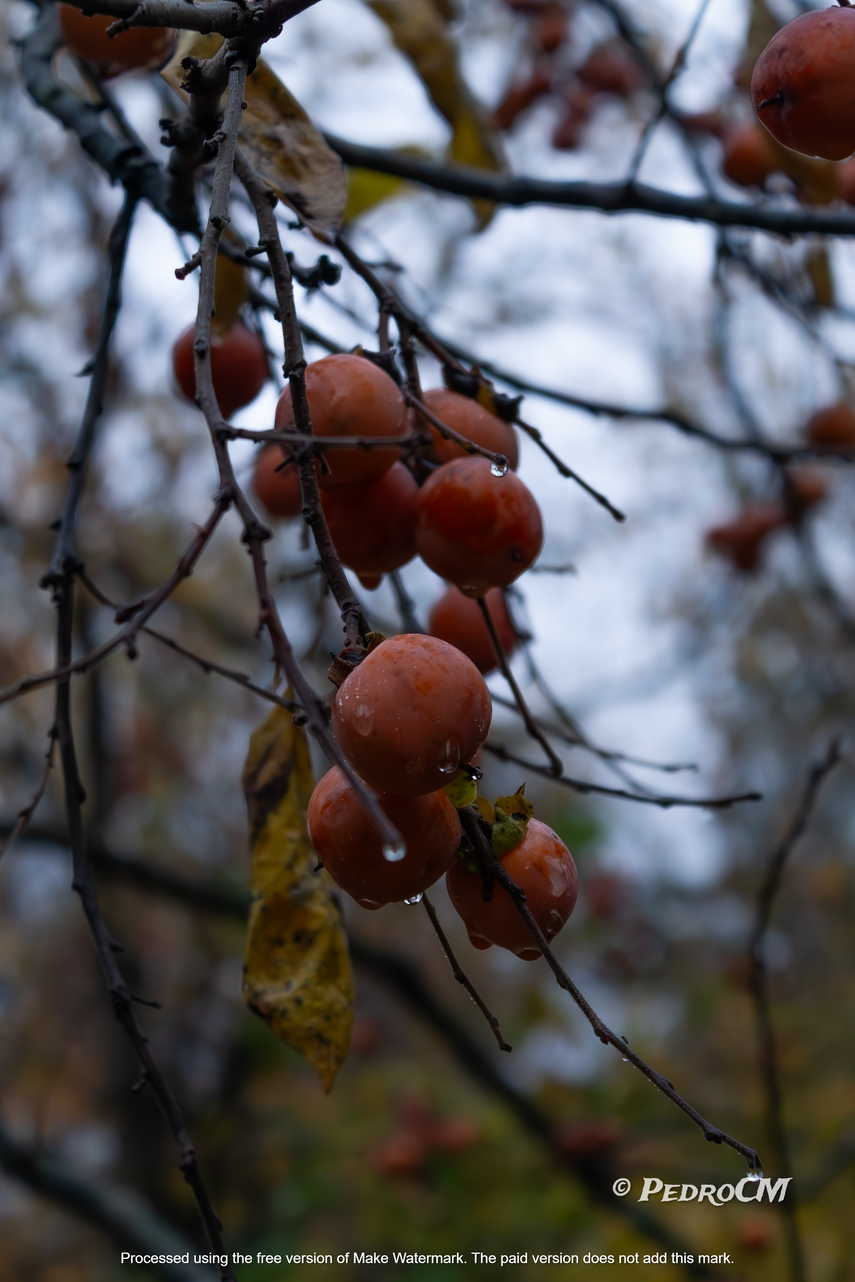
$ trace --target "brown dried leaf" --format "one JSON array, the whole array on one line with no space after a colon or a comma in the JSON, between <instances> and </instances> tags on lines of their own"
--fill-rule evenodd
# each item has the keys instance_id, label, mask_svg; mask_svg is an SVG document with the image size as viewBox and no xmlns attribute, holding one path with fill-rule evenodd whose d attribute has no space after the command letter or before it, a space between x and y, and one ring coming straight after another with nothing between
<instances>
[{"instance_id":1,"label":"brown dried leaf","mask_svg":"<svg viewBox=\"0 0 855 1282\"><path fill-rule=\"evenodd\" d=\"M342 162L328 145L303 108L261 58L246 83L245 98L248 105L242 116L240 138L251 163L276 193L321 240L331 241L342 227L347 201L347 189ZM183 33L174 57L160 74L187 101L187 94L180 88L184 73L180 62L189 55L203 60L212 56L222 43L222 37Z\"/></svg>"},{"instance_id":2,"label":"brown dried leaf","mask_svg":"<svg viewBox=\"0 0 855 1282\"><path fill-rule=\"evenodd\" d=\"M316 859L307 834L306 811L313 786L306 731L294 725L290 713L277 706L253 734L243 774L243 784L249 812L251 858L250 885L253 896L245 957L243 991L248 1007L268 1024L274 1034L304 1057L316 1069L327 1093L348 1053L352 1023L353 981L345 931L327 878L312 872Z\"/></svg>"},{"instance_id":3,"label":"brown dried leaf","mask_svg":"<svg viewBox=\"0 0 855 1282\"><path fill-rule=\"evenodd\" d=\"M342 226L347 202L347 189L342 162L328 145L303 108L264 62L260 59L246 86L247 111L242 115L241 140L253 165L280 197L321 240L333 240Z\"/></svg>"}]
</instances>

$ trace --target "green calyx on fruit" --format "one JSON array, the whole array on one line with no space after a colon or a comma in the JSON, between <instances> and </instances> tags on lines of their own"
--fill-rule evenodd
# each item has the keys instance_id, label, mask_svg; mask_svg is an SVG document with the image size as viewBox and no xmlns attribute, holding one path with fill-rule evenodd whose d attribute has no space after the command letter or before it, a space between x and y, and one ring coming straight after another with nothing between
<instances>
[{"instance_id":1,"label":"green calyx on fruit","mask_svg":"<svg viewBox=\"0 0 855 1282\"><path fill-rule=\"evenodd\" d=\"M491 846L494 854L500 859L509 854L525 840L528 823L534 812L533 804L524 796L525 784L522 784L514 795L500 797L492 804L483 796L475 796L468 806L476 813L483 824L489 827ZM467 841L457 852L458 859L469 872L480 872L477 860ZM444 789L448 793L453 784ZM464 806L455 802L459 809Z\"/></svg>"}]
</instances>

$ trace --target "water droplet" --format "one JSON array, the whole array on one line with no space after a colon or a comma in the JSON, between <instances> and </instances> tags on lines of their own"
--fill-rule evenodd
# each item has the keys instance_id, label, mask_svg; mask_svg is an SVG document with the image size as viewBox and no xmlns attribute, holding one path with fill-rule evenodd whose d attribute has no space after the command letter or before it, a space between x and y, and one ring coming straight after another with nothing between
<instances>
[{"instance_id":1,"label":"water droplet","mask_svg":"<svg viewBox=\"0 0 855 1282\"><path fill-rule=\"evenodd\" d=\"M477 782L483 777L483 771L479 768L468 763L461 762L459 768L467 777Z\"/></svg>"},{"instance_id":2,"label":"water droplet","mask_svg":"<svg viewBox=\"0 0 855 1282\"><path fill-rule=\"evenodd\" d=\"M499 478L506 476L509 470L509 466L506 460L501 460L496 458L492 461L490 470L492 475Z\"/></svg>"},{"instance_id":3,"label":"water droplet","mask_svg":"<svg viewBox=\"0 0 855 1282\"><path fill-rule=\"evenodd\" d=\"M443 753L437 760L437 767L441 773L449 775L454 773L458 769L460 758L459 747L453 744L450 738L444 746Z\"/></svg>"},{"instance_id":4,"label":"water droplet","mask_svg":"<svg viewBox=\"0 0 855 1282\"><path fill-rule=\"evenodd\" d=\"M629 1062L627 1057L622 1057L624 1063L625 1062Z\"/></svg>"},{"instance_id":5,"label":"water droplet","mask_svg":"<svg viewBox=\"0 0 855 1282\"><path fill-rule=\"evenodd\" d=\"M402 840L397 843L388 843L383 845L382 852L383 856L386 861L394 863L403 860L407 852L406 843Z\"/></svg>"},{"instance_id":6,"label":"water droplet","mask_svg":"<svg viewBox=\"0 0 855 1282\"><path fill-rule=\"evenodd\" d=\"M362 703L357 709L354 715L354 727L357 733L363 736L367 736L372 730L375 714L374 709Z\"/></svg>"},{"instance_id":7,"label":"water droplet","mask_svg":"<svg viewBox=\"0 0 855 1282\"><path fill-rule=\"evenodd\" d=\"M419 892L418 894L414 896L409 898L405 898L403 902L408 905L413 905L417 904L421 902L423 898L423 892Z\"/></svg>"},{"instance_id":8,"label":"water droplet","mask_svg":"<svg viewBox=\"0 0 855 1282\"><path fill-rule=\"evenodd\" d=\"M750 1181L755 1183L760 1181L763 1177L763 1168L753 1167L749 1164L746 1178Z\"/></svg>"}]
</instances>

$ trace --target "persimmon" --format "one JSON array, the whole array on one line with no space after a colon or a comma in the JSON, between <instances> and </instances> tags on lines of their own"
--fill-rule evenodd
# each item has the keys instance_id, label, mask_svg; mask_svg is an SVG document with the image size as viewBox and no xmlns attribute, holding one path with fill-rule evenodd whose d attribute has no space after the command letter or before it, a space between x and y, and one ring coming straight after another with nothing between
<instances>
[{"instance_id":1,"label":"persimmon","mask_svg":"<svg viewBox=\"0 0 855 1282\"><path fill-rule=\"evenodd\" d=\"M226 420L238 409L253 402L270 376L262 338L239 320L222 336L211 333L211 371L214 390L221 413ZM176 381L183 394L191 401L195 401L196 393L194 358L194 327L190 326L180 334L173 347L173 368Z\"/></svg>"},{"instance_id":2,"label":"persimmon","mask_svg":"<svg viewBox=\"0 0 855 1282\"><path fill-rule=\"evenodd\" d=\"M449 867L460 844L460 820L453 804L442 790L418 796L379 795L380 806L401 834L407 848L404 857L393 863L383 855L383 838L344 772L334 766L317 784L310 799L307 815L309 836L317 856L338 886L365 908L376 909L390 903L415 898L435 883Z\"/></svg>"},{"instance_id":3,"label":"persimmon","mask_svg":"<svg viewBox=\"0 0 855 1282\"><path fill-rule=\"evenodd\" d=\"M787 515L782 505L775 503L757 503L745 507L734 521L712 528L707 532L706 541L709 547L731 563L735 569L745 572L754 571L759 565L762 546L770 533L786 524Z\"/></svg>"},{"instance_id":4,"label":"persimmon","mask_svg":"<svg viewBox=\"0 0 855 1282\"><path fill-rule=\"evenodd\" d=\"M415 556L415 509L418 487L413 475L403 463L397 462L379 479L367 485L342 485L321 492L322 504L332 538L343 564L356 572L365 587L371 589L377 587L383 575L405 564Z\"/></svg>"},{"instance_id":5,"label":"persimmon","mask_svg":"<svg viewBox=\"0 0 855 1282\"><path fill-rule=\"evenodd\" d=\"M430 634L443 640L456 647L472 661L483 675L498 668L498 659L479 605L476 600L466 596L455 587L450 587L435 604L429 614L428 627ZM494 587L486 595L486 604L506 654L510 654L516 647L519 640L507 609L502 591Z\"/></svg>"},{"instance_id":6,"label":"persimmon","mask_svg":"<svg viewBox=\"0 0 855 1282\"><path fill-rule=\"evenodd\" d=\"M306 368L306 385L313 432L316 436L395 437L407 432L407 410L401 391L389 374L368 360L355 354L337 353L310 364ZM379 479L401 456L398 449L336 449L329 450L325 456L329 471L325 472L319 467L319 483L322 489L348 484L361 484ZM290 386L286 386L278 401L274 423L278 431L295 427Z\"/></svg>"},{"instance_id":7,"label":"persimmon","mask_svg":"<svg viewBox=\"0 0 855 1282\"><path fill-rule=\"evenodd\" d=\"M444 388L435 388L425 392L422 399L429 409L449 427L476 444L492 452L505 454L511 469L515 470L518 464L518 442L513 428L474 399ZM437 428L430 426L433 442L432 455L442 463L455 458L469 457L464 447L442 436Z\"/></svg>"},{"instance_id":8,"label":"persimmon","mask_svg":"<svg viewBox=\"0 0 855 1282\"><path fill-rule=\"evenodd\" d=\"M613 42L597 46L582 65L576 69L575 74L584 85L598 92L605 92L626 97L645 84L645 76L633 53L623 43Z\"/></svg>"},{"instance_id":9,"label":"persimmon","mask_svg":"<svg viewBox=\"0 0 855 1282\"><path fill-rule=\"evenodd\" d=\"M533 563L542 547L543 531L541 513L531 493L512 471L501 477L493 475L490 464L484 457L467 457L450 461L432 473L419 492L416 511L416 545L419 555L434 572L460 588L467 596L483 596L491 587L507 587Z\"/></svg>"},{"instance_id":10,"label":"persimmon","mask_svg":"<svg viewBox=\"0 0 855 1282\"><path fill-rule=\"evenodd\" d=\"M493 113L493 120L497 128L505 131L510 129L518 116L540 97L550 92L551 86L551 77L541 70L535 70L526 82L511 86Z\"/></svg>"},{"instance_id":11,"label":"persimmon","mask_svg":"<svg viewBox=\"0 0 855 1282\"><path fill-rule=\"evenodd\" d=\"M855 413L846 402L837 402L814 413L807 423L806 430L807 440L813 445L831 450L855 448Z\"/></svg>"},{"instance_id":12,"label":"persimmon","mask_svg":"<svg viewBox=\"0 0 855 1282\"><path fill-rule=\"evenodd\" d=\"M785 498L788 514L793 521L799 522L806 512L818 504L827 496L828 486L825 478L814 469L800 468L787 473Z\"/></svg>"},{"instance_id":13,"label":"persimmon","mask_svg":"<svg viewBox=\"0 0 855 1282\"><path fill-rule=\"evenodd\" d=\"M583 85L576 85L565 94L568 104L566 113L556 126L551 139L553 147L562 150L573 150L579 145L583 128L589 119L592 107L596 97L596 91Z\"/></svg>"},{"instance_id":14,"label":"persimmon","mask_svg":"<svg viewBox=\"0 0 855 1282\"><path fill-rule=\"evenodd\" d=\"M578 891L578 874L571 853L555 832L533 817L528 823L524 840L501 859L502 865L513 881L525 891L527 905L547 940L551 941L565 925L575 907ZM494 879L490 901L483 898L483 881L480 873L469 871L458 858L446 872L446 884L452 904L465 923L473 947L484 949L497 945L514 953L523 960L535 960L541 955L513 901L505 889Z\"/></svg>"},{"instance_id":15,"label":"persimmon","mask_svg":"<svg viewBox=\"0 0 855 1282\"><path fill-rule=\"evenodd\" d=\"M86 15L74 5L59 3L58 8L61 29L67 47L80 58L94 65L98 79L109 79L127 70L140 69L155 70L165 65L172 54L175 42L175 30L167 28L134 26L112 38L106 34L108 28L118 20L114 16L101 14Z\"/></svg>"},{"instance_id":16,"label":"persimmon","mask_svg":"<svg viewBox=\"0 0 855 1282\"><path fill-rule=\"evenodd\" d=\"M480 673L467 657L444 641L419 634L402 634L383 641L350 673L337 691L332 710L332 730L339 744L359 776L379 791L405 796L427 794L441 788L454 777L461 762L469 762L488 735L492 710L489 692Z\"/></svg>"},{"instance_id":17,"label":"persimmon","mask_svg":"<svg viewBox=\"0 0 855 1282\"><path fill-rule=\"evenodd\" d=\"M532 31L535 42L542 51L546 53L554 52L566 40L568 32L568 17L562 5L558 3L547 3L534 20Z\"/></svg>"},{"instance_id":18,"label":"persimmon","mask_svg":"<svg viewBox=\"0 0 855 1282\"><path fill-rule=\"evenodd\" d=\"M828 9L801 14L778 31L758 59L752 76L751 93L755 112L765 127L784 146L806 155L837 161L847 158L855 151L855 13L848 7L833 7Z\"/></svg>"},{"instance_id":19,"label":"persimmon","mask_svg":"<svg viewBox=\"0 0 855 1282\"><path fill-rule=\"evenodd\" d=\"M253 487L257 496L271 516L284 519L299 515L302 509L302 499L298 465L292 460L286 462L281 446L272 444L263 449L258 458L253 479Z\"/></svg>"},{"instance_id":20,"label":"persimmon","mask_svg":"<svg viewBox=\"0 0 855 1282\"><path fill-rule=\"evenodd\" d=\"M762 187L768 178L777 168L776 159L766 130L756 122L743 125L729 132L725 139L721 171L735 184L748 187Z\"/></svg>"}]
</instances>

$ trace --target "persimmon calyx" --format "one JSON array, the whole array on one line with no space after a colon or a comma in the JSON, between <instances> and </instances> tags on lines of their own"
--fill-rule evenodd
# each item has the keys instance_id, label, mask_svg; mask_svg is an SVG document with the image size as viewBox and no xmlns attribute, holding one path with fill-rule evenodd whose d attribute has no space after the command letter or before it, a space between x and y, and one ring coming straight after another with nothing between
<instances>
[{"instance_id":1,"label":"persimmon calyx","mask_svg":"<svg viewBox=\"0 0 855 1282\"><path fill-rule=\"evenodd\" d=\"M443 787L442 791L446 794L456 809L464 809L476 801L477 793L477 785L475 780L462 774Z\"/></svg>"}]
</instances>

